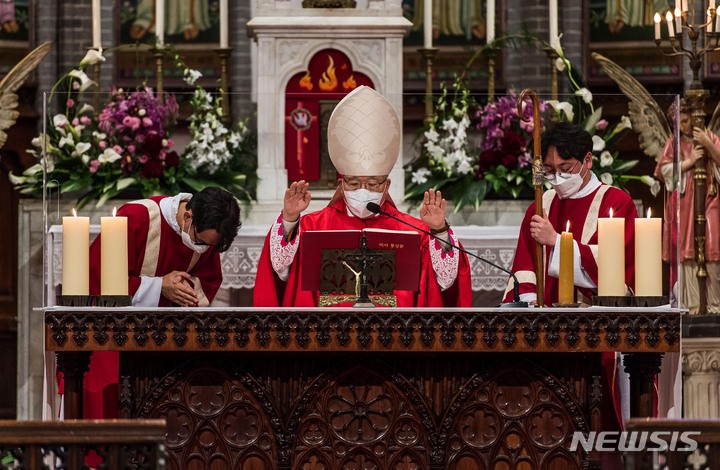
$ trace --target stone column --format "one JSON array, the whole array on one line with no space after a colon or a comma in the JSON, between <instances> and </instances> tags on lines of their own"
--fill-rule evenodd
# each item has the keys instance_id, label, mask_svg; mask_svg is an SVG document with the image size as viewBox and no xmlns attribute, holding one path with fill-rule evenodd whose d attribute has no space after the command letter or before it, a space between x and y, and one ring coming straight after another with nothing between
<instances>
[{"instance_id":1,"label":"stone column","mask_svg":"<svg viewBox=\"0 0 720 470\"><path fill-rule=\"evenodd\" d=\"M720 338L682 338L683 394L683 417L689 419L720 419Z\"/></svg>"}]
</instances>

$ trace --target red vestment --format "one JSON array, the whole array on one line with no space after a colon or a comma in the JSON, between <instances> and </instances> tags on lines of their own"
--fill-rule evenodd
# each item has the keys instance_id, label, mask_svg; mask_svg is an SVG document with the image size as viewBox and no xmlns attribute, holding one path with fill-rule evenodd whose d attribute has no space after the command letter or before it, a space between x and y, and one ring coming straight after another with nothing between
<instances>
[{"instance_id":1,"label":"red vestment","mask_svg":"<svg viewBox=\"0 0 720 470\"><path fill-rule=\"evenodd\" d=\"M421 272L419 292L409 291L394 291L398 307L468 307L472 305L472 296L469 265L466 255L457 251L448 252L447 256L460 256L457 276L454 283L443 292L436 279L432 265L428 244L431 238L426 234L421 234ZM255 306L296 306L307 307L318 306L320 293L301 289L302 266L298 261L301 255L302 245L298 248L286 282L282 281L273 269L270 257L270 235L267 236L258 264L253 302ZM299 237L305 230L361 230L365 228L378 228L392 230L411 230L408 226L382 214L366 219L348 216L344 200L339 200L324 209L301 216L299 226ZM407 214L401 213L391 202L386 201L381 208L390 214L425 230L429 229L422 221Z\"/></svg>"},{"instance_id":2,"label":"red vestment","mask_svg":"<svg viewBox=\"0 0 720 470\"><path fill-rule=\"evenodd\" d=\"M634 289L634 219L638 216L634 203L627 193L617 188L602 185L587 196L575 199L561 199L551 191L546 192L543 207L547 213L549 207L548 218L556 232L560 233L565 230L567 221L570 221L570 228L580 252L580 264L596 285L598 281L597 248L597 219L601 217L609 217L610 208L613 212L613 218L625 218L625 285ZM520 294L536 293L535 268L535 242L530 233L530 220L535 213L535 203L531 203L522 222L512 270L520 282ZM547 307L558 301L558 278L547 275L547 271L551 250L545 247L545 283L544 302ZM576 286L575 298L579 292L589 300L594 294L591 289ZM506 292L504 302L512 301L512 289ZM550 204L545 201L552 198ZM511 277L509 286L513 286ZM604 195L597 191L605 191ZM596 201L596 195L601 199Z\"/></svg>"},{"instance_id":3,"label":"red vestment","mask_svg":"<svg viewBox=\"0 0 720 470\"><path fill-rule=\"evenodd\" d=\"M207 306L215 296L222 282L222 274L219 254L211 249L200 255L194 263L195 252L183 244L182 239L161 214L159 203L166 196L160 196L125 204L118 210L117 216L127 216L128 236L128 255L129 293L132 297L137 291L141 282L140 276L161 277L173 271L184 271L193 276L193 283L200 302L200 306ZM117 352L94 352L91 360L90 369L85 376L83 415L86 419L116 418L118 414L118 385L119 373ZM100 261L101 233L93 242L90 248L90 295L100 295ZM161 295L159 305L153 306L171 306L170 302Z\"/></svg>"}]
</instances>

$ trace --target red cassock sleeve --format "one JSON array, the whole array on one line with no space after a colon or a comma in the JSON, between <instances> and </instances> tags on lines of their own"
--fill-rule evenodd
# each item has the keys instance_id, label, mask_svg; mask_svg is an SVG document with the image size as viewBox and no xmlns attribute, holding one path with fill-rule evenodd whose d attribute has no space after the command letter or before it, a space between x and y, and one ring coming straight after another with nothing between
<instances>
[{"instance_id":1,"label":"red cassock sleeve","mask_svg":"<svg viewBox=\"0 0 720 470\"><path fill-rule=\"evenodd\" d=\"M456 307L472 305L472 297L469 262L465 253L453 252L452 256L460 256L458 274L455 283L444 291L439 288L430 258L427 235L422 234L421 248L421 272L418 292L408 291L394 291L398 307ZM302 267L298 261L301 255L302 243L298 249L294 261L291 266L287 282L282 282L273 269L270 258L269 234L266 239L258 265L254 295L254 306L297 306L308 307L317 306L319 302L319 292L307 291L301 289ZM300 231L313 230L359 230L365 227L368 222L344 215L344 205L340 202L338 206L331 206L319 211L303 216L300 223ZM393 230L408 230L409 226L382 215L369 222L371 227ZM427 228L422 222L406 214L400 213L393 205L386 203L382 209L414 225Z\"/></svg>"}]
</instances>

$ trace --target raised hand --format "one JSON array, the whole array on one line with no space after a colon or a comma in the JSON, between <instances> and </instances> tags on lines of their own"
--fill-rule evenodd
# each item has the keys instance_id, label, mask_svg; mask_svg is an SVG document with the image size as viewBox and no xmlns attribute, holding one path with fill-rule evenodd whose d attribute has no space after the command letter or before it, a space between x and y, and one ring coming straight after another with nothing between
<instances>
[{"instance_id":1,"label":"raised hand","mask_svg":"<svg viewBox=\"0 0 720 470\"><path fill-rule=\"evenodd\" d=\"M188 273L180 271L173 271L162 277L162 285L161 292L163 297L180 306L191 307L198 305L198 299L195 291L190 282L192 278Z\"/></svg>"},{"instance_id":2,"label":"raised hand","mask_svg":"<svg viewBox=\"0 0 720 470\"><path fill-rule=\"evenodd\" d=\"M420 209L420 218L431 230L441 230L445 225L446 200L442 196L441 192L431 188L424 193L423 203Z\"/></svg>"},{"instance_id":3,"label":"raised hand","mask_svg":"<svg viewBox=\"0 0 720 470\"><path fill-rule=\"evenodd\" d=\"M309 183L303 180L292 183L285 193L283 204L282 217L285 221L292 222L298 220L301 213L309 206L311 199L311 193L308 191Z\"/></svg>"}]
</instances>

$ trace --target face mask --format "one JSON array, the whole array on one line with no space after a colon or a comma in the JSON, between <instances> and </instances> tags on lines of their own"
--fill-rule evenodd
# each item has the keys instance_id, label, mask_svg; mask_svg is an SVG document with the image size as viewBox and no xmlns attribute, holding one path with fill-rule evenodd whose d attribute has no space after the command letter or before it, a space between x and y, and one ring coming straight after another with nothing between
<instances>
[{"instance_id":1,"label":"face mask","mask_svg":"<svg viewBox=\"0 0 720 470\"><path fill-rule=\"evenodd\" d=\"M551 177L547 178L561 199L566 199L577 193L582 186L584 177L581 169L580 173L569 174L557 173Z\"/></svg>"},{"instance_id":2,"label":"face mask","mask_svg":"<svg viewBox=\"0 0 720 470\"><path fill-rule=\"evenodd\" d=\"M368 218L375 215L374 213L367 209L367 204L371 202L379 204L385 192L375 192L364 189L359 189L351 191L344 190L344 196L345 202L348 208L353 215L361 219Z\"/></svg>"},{"instance_id":3,"label":"face mask","mask_svg":"<svg viewBox=\"0 0 720 470\"><path fill-rule=\"evenodd\" d=\"M181 237L184 245L192 250L197 253L202 254L210 248L210 245L198 245L193 242L188 232L184 232L185 222L182 228Z\"/></svg>"}]
</instances>

